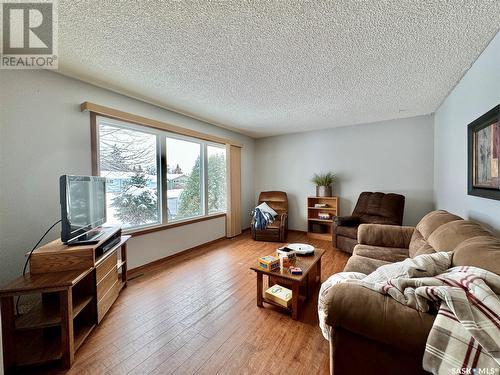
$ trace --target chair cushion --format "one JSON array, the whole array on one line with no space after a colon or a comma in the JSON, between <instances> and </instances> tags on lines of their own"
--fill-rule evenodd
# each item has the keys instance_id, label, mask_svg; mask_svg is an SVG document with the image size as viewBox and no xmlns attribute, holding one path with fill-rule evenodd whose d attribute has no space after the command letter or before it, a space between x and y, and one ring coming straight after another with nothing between
<instances>
[{"instance_id":1,"label":"chair cushion","mask_svg":"<svg viewBox=\"0 0 500 375\"><path fill-rule=\"evenodd\" d=\"M405 198L401 195L391 193L387 194L379 192L362 192L359 197L353 212L353 216L360 216L362 223L373 223L388 224L401 225L404 207Z\"/></svg>"},{"instance_id":2,"label":"chair cushion","mask_svg":"<svg viewBox=\"0 0 500 375\"><path fill-rule=\"evenodd\" d=\"M366 257L357 255L352 255L349 259L343 271L346 272L360 272L368 275L369 274L379 267L386 264L390 264L391 262Z\"/></svg>"},{"instance_id":3,"label":"chair cushion","mask_svg":"<svg viewBox=\"0 0 500 375\"><path fill-rule=\"evenodd\" d=\"M271 223L266 226L266 230L269 229L279 229L281 224L281 220L280 219L276 219Z\"/></svg>"},{"instance_id":4,"label":"chair cushion","mask_svg":"<svg viewBox=\"0 0 500 375\"><path fill-rule=\"evenodd\" d=\"M404 248L392 248L375 246L359 244L354 248L353 255L357 255L373 259L386 261L387 262L398 262L403 260L409 257L408 249Z\"/></svg>"},{"instance_id":5,"label":"chair cushion","mask_svg":"<svg viewBox=\"0 0 500 375\"><path fill-rule=\"evenodd\" d=\"M357 233L358 227L356 226L352 227L348 226L337 226L335 230L335 232L338 236L339 235L355 239L357 240Z\"/></svg>"},{"instance_id":6,"label":"chair cushion","mask_svg":"<svg viewBox=\"0 0 500 375\"><path fill-rule=\"evenodd\" d=\"M340 250L352 254L354 247L358 244L356 239L344 236L340 236L336 235L335 238L335 247Z\"/></svg>"}]
</instances>

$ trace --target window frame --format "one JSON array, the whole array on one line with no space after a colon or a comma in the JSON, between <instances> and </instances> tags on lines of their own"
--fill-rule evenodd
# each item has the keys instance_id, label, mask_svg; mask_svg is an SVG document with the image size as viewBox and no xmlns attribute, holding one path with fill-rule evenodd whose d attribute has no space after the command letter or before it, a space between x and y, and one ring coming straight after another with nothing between
<instances>
[{"instance_id":1,"label":"window frame","mask_svg":"<svg viewBox=\"0 0 500 375\"><path fill-rule=\"evenodd\" d=\"M123 229L124 233L131 234L136 236L166 229L227 216L227 203L224 211L209 213L208 206L208 146L215 147L223 149L226 154L226 195L228 191L228 183L227 172L228 168L227 149L226 144L216 142L187 135L179 134L171 131L147 126L125 120L91 112L91 139L92 161L92 174L100 177L100 138L99 131L101 122L120 128L129 129L156 136L157 191L158 195L159 223L136 226ZM168 216L167 181L167 138L181 140L196 143L200 145L200 158L203 162L200 165L200 189L202 214L186 218L175 220L169 220Z\"/></svg>"},{"instance_id":2,"label":"window frame","mask_svg":"<svg viewBox=\"0 0 500 375\"><path fill-rule=\"evenodd\" d=\"M204 149L205 153L205 157L204 161L205 163L204 170L206 175L205 184L205 214L209 214L208 188L208 147L220 148L224 150L225 158L225 164L226 186L226 204L225 211L220 211L212 213L213 214L223 213L227 213L228 203L229 182L228 175L228 160L227 149L226 145L222 145L211 141L207 141Z\"/></svg>"}]
</instances>

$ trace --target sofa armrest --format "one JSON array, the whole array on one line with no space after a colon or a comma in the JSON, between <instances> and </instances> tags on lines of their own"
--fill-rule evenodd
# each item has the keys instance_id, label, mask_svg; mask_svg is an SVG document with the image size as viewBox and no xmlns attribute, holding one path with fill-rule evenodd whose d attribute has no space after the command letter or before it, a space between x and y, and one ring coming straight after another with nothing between
<instances>
[{"instance_id":1,"label":"sofa armrest","mask_svg":"<svg viewBox=\"0 0 500 375\"><path fill-rule=\"evenodd\" d=\"M381 294L362 286L348 283L342 283L332 286L326 296L328 301L326 323L334 329L340 327L363 337L388 344L408 352L422 355L424 350L429 332L436 316L428 313L423 313L401 304L390 297Z\"/></svg>"},{"instance_id":2,"label":"sofa armrest","mask_svg":"<svg viewBox=\"0 0 500 375\"><path fill-rule=\"evenodd\" d=\"M334 219L334 224L337 226L356 226L360 224L360 220L359 217L353 216L336 216Z\"/></svg>"},{"instance_id":3,"label":"sofa armrest","mask_svg":"<svg viewBox=\"0 0 500 375\"><path fill-rule=\"evenodd\" d=\"M410 243L411 238L415 229L414 227L392 225L376 224L361 224L358 228L358 243L367 245L376 246L398 248L408 248Z\"/></svg>"}]
</instances>

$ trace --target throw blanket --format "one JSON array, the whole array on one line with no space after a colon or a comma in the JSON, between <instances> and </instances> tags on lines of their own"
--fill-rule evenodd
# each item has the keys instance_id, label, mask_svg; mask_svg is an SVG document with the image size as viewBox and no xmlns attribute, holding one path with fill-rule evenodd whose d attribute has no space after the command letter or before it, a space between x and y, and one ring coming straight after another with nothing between
<instances>
[{"instance_id":1,"label":"throw blanket","mask_svg":"<svg viewBox=\"0 0 500 375\"><path fill-rule=\"evenodd\" d=\"M346 272L333 275L321 286L318 308L321 329L325 338L329 339L331 327L326 324L328 302L327 291L334 285L342 282L355 283L389 296L401 303L422 312L433 310L438 312L427 340L423 361L423 369L436 374L500 374L500 276L488 271L474 267L451 267L451 253L436 253L422 255L405 261L380 267L369 275L352 272Z\"/></svg>"},{"instance_id":2,"label":"throw blanket","mask_svg":"<svg viewBox=\"0 0 500 375\"><path fill-rule=\"evenodd\" d=\"M258 229L262 230L266 228L268 224L272 223L274 220L273 215L268 212L263 211L259 208L255 208L253 212L253 216L255 221L255 228Z\"/></svg>"}]
</instances>

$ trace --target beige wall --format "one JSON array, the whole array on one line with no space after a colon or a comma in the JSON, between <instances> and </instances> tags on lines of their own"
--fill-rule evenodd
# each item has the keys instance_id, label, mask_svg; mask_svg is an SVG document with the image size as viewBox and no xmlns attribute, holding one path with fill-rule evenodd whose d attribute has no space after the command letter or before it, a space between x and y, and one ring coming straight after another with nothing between
<instances>
[{"instance_id":1,"label":"beige wall","mask_svg":"<svg viewBox=\"0 0 500 375\"><path fill-rule=\"evenodd\" d=\"M247 228L249 224L248 214L254 202L253 180L254 140L248 137L94 86L49 71L11 71L1 70L0 76L0 283L4 283L10 279L21 274L25 254L52 223L60 218L58 178L63 174L91 174L89 114L80 112L79 103L89 101L195 130L236 140L243 144L242 157L242 225ZM145 235L132 240L129 247L130 265L134 267L223 236L225 228L224 219L219 218ZM59 226L47 237L46 241L59 237Z\"/></svg>"},{"instance_id":2,"label":"beige wall","mask_svg":"<svg viewBox=\"0 0 500 375\"><path fill-rule=\"evenodd\" d=\"M315 172L331 171L337 176L334 185L334 194L340 197L340 215L349 215L352 211L359 195L363 191L372 191L393 192L405 195L406 199L404 223L410 225L415 224L426 213L434 208L433 199L433 130L432 115L383 122L271 137L258 140L256 144L256 183L255 188L256 194L265 190L282 190L288 192L290 212L290 229L307 230L306 196L315 195L315 188L310 179Z\"/></svg>"}]
</instances>

